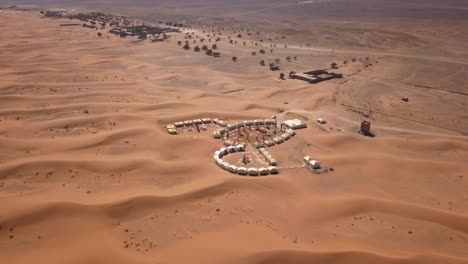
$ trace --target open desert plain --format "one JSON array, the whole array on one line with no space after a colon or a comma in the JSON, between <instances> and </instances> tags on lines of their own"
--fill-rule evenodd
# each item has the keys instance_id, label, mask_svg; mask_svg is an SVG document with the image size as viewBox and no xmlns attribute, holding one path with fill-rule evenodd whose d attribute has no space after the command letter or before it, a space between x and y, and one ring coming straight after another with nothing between
<instances>
[{"instance_id":1,"label":"open desert plain","mask_svg":"<svg viewBox=\"0 0 468 264\"><path fill-rule=\"evenodd\" d=\"M396 1L373 0L269 1L176 0L47 1L2 1L0 12L0 263L49 264L76 263L230 263L411 264L468 263L468 2L460 0Z\"/></svg>"}]
</instances>

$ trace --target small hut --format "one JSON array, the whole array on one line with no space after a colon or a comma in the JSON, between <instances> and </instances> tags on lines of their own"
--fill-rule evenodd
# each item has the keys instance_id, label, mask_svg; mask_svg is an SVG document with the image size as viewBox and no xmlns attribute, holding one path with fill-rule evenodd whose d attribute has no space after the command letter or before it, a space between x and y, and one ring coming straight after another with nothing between
<instances>
[{"instance_id":1,"label":"small hut","mask_svg":"<svg viewBox=\"0 0 468 264\"><path fill-rule=\"evenodd\" d=\"M372 134L370 132L371 123L367 121L363 121L361 124L360 131L363 135L368 135Z\"/></svg>"}]
</instances>

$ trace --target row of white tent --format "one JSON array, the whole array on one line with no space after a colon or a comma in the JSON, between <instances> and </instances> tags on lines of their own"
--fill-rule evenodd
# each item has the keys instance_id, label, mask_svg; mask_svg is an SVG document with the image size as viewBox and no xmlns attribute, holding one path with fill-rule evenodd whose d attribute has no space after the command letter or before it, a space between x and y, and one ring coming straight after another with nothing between
<instances>
[{"instance_id":1,"label":"row of white tent","mask_svg":"<svg viewBox=\"0 0 468 264\"><path fill-rule=\"evenodd\" d=\"M236 123L227 125L227 126L214 131L213 136L215 138L221 138L226 132L244 127L256 126L263 125L276 125L276 121L273 119L259 119L257 120L248 120L241 122Z\"/></svg>"},{"instance_id":2,"label":"row of white tent","mask_svg":"<svg viewBox=\"0 0 468 264\"><path fill-rule=\"evenodd\" d=\"M226 147L219 150L215 152L213 157L217 165L223 169L228 171L234 173L241 175L248 175L253 176L273 174L278 174L278 167L270 166L266 168L262 167L263 168L252 168L238 167L225 162L222 158L230 153L237 152L241 152L245 151L245 145L239 144L240 145Z\"/></svg>"},{"instance_id":3,"label":"row of white tent","mask_svg":"<svg viewBox=\"0 0 468 264\"><path fill-rule=\"evenodd\" d=\"M282 134L270 140L265 140L263 143L266 145L264 146L270 147L274 145L278 145L284 142L293 137L296 133L293 129L288 129Z\"/></svg>"}]
</instances>

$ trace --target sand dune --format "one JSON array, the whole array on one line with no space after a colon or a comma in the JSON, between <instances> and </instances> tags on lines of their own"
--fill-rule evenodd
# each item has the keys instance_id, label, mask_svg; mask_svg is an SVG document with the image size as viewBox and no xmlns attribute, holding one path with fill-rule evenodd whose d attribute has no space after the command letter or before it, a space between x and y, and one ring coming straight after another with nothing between
<instances>
[{"instance_id":1,"label":"sand dune","mask_svg":"<svg viewBox=\"0 0 468 264\"><path fill-rule=\"evenodd\" d=\"M221 57L215 58L179 47L177 41L185 41L183 34L175 34L167 41L160 43L117 37L102 29L102 38L88 28L59 26L64 20L41 18L40 12L3 10L0 14L0 256L1 263L380 263L468 263L468 131L466 93L466 49L463 22L447 22L454 31L450 42L441 29L442 25L427 26L428 21L372 24L366 21L358 31L355 21L319 20L309 32L310 38L321 41L307 48L303 32L307 27L287 19L292 11L302 16L310 7L299 10L295 3L288 3L277 28L258 22L261 37L252 36L261 46L228 43L226 31L219 43ZM167 134L166 125L179 121L208 117L223 119L230 123L254 119L267 119L275 114L279 120L300 119L308 125L287 142L267 149L278 161L280 174L263 177L243 177L220 169L213 161L213 153L224 145L212 137L215 125L208 126L206 131L187 129L177 135ZM331 62L337 62L345 78L314 84L278 77L281 72L329 69ZM247 4L256 17L249 18L243 5L226 11L225 17L247 17L244 26L248 27L279 11L270 3ZM251 55L268 46L267 37L280 37L285 31L289 48L274 47L274 53ZM319 160L329 170L321 175L304 168L304 155ZM338 16L342 11L336 2L318 1L314 12L338 8L330 17ZM362 120L370 120L375 137L364 137L357 132ZM280 70L273 72L258 63L263 59L269 62L281 57ZM192 21L197 26L212 20L208 17ZM203 10L193 5L190 15L203 14ZM315 120L324 117L328 123L320 125ZM362 44L362 36L367 36L370 45ZM213 20L227 26L231 20ZM297 60L287 61L286 56L298 56Z\"/></svg>"}]
</instances>

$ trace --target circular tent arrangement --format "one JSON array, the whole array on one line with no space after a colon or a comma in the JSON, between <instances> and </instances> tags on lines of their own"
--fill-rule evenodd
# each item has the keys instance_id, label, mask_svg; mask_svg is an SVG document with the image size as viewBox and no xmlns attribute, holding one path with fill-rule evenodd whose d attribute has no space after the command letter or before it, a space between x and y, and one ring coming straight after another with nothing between
<instances>
[{"instance_id":1,"label":"circular tent arrangement","mask_svg":"<svg viewBox=\"0 0 468 264\"><path fill-rule=\"evenodd\" d=\"M279 125L275 116L270 119L265 119L247 120L230 124L221 119L204 118L177 122L167 125L166 128L169 134L176 135L185 129L191 131L194 126L200 133L200 128L206 130L208 125L215 125L219 127L213 133L214 139L223 139L225 147L221 148L214 153L213 157L216 164L221 168L232 173L240 175L259 176L278 174L279 170L277 166L277 162L266 149L266 148L281 144L296 135L296 129L306 128L308 126L298 119L288 120ZM230 135L247 131L258 131L263 132L268 131L268 137L260 139L257 134L256 141L251 145L258 150L260 154L266 161L265 166L261 167L239 167L233 164L230 164L222 158L230 153L241 152L245 152L246 146L241 140L230 138ZM320 166L320 162L308 159L304 161L306 165L315 168ZM249 138L246 139L251 142Z\"/></svg>"},{"instance_id":2,"label":"circular tent arrangement","mask_svg":"<svg viewBox=\"0 0 468 264\"><path fill-rule=\"evenodd\" d=\"M223 160L223 157L227 156L228 154L237 152L241 152L245 151L245 145L241 144L234 146L224 147L216 151L213 156L215 163L221 168L232 173L241 175L245 175L256 176L261 175L263 176L271 174L278 174L279 171L277 167L273 166L257 168L252 167L248 168L242 167L238 167L227 162Z\"/></svg>"}]
</instances>

